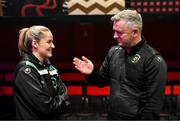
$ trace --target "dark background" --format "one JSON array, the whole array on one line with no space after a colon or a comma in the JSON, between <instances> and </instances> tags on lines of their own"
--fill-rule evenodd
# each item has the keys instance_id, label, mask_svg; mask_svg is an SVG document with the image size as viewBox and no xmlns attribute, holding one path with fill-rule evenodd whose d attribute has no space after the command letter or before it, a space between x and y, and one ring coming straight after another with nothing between
<instances>
[{"instance_id":1,"label":"dark background","mask_svg":"<svg viewBox=\"0 0 180 121\"><path fill-rule=\"evenodd\" d=\"M103 60L107 52L111 46L117 44L113 38L112 24L110 20L111 15L68 15L68 7L62 7L66 0L44 0L40 1L26 0L3 0L3 16L0 17L0 56L0 63L16 64L20 60L17 47L18 39L18 33L20 29L25 27L29 27L33 25L43 25L48 27L51 29L54 36L54 42L56 47L53 52L53 58L50 60L61 69L72 69L72 60L75 56L80 57L83 55L89 57L96 65L100 64ZM180 43L179 39L180 17L180 0L164 0L160 1L152 0L126 0L126 8L136 9L142 14L143 18L144 27L143 28L143 34L147 40L149 44L158 50L163 56L166 60L169 68L180 68L180 60L179 47ZM22 14L23 8L26 8L25 14ZM49 9L48 7L56 6L57 7ZM37 7L41 7L40 11L38 11ZM33 7L26 7L33 4ZM160 11L156 12L157 7ZM159 5L156 4L159 2Z\"/></svg>"},{"instance_id":2,"label":"dark background","mask_svg":"<svg viewBox=\"0 0 180 121\"><path fill-rule=\"evenodd\" d=\"M76 57L81 57L82 55L86 56L96 63L99 63L103 61L105 55L111 46L116 44L116 42L113 38L112 24L110 21L110 16L73 16L63 15L65 16L53 17L40 17L42 18L37 17L21 18L12 17L0 18L0 35L1 33L0 42L0 55L1 55L0 59L0 63L16 63L19 61L19 57L17 45L18 41L18 33L21 28L25 27L29 27L32 25L43 25L48 27L51 29L54 36L54 42L56 47L53 52L53 57L51 60L54 64L67 63L71 64L73 57L78 56ZM157 18L155 15L150 18L144 16L144 25L143 34L147 40L150 45L151 45L159 51L167 61L169 67L175 67L173 68L179 67L180 63L179 45L180 45L179 35L180 21L177 16L176 19L166 20ZM150 19L154 18L154 20ZM96 20L93 19L96 18Z\"/></svg>"},{"instance_id":3,"label":"dark background","mask_svg":"<svg viewBox=\"0 0 180 121\"><path fill-rule=\"evenodd\" d=\"M39 15L35 9L28 9L24 17L21 12L21 9L24 5L33 3L39 5L43 4L46 0L37 1L29 0L2 0L6 1L3 6L3 16L0 16L0 77L0 119L14 119L14 108L12 92L11 93L13 79L12 76L15 65L19 62L20 58L17 45L18 43L18 33L20 29L25 27L29 27L33 25L42 25L46 26L51 29L54 36L54 43L56 47L53 52L53 56L51 59L52 64L56 66L60 70L60 74L62 73L77 72L73 66L72 61L75 56L78 57L85 56L92 60L97 68L102 62L110 47L116 44L116 42L113 38L112 22L110 20L111 15L68 15L67 8L62 7L64 0L56 0L57 7L48 11L47 9L42 10ZM168 71L172 71L175 75L170 77L174 77L179 79L179 75L177 73L180 69L180 30L180 0L171 0L173 3L178 2L175 4L168 6L170 0L162 0L160 1L161 5L159 6L148 6L138 5L139 3L144 4L144 2L149 2L148 5L152 2L156 3L158 0L126 0L126 7L138 10L142 14L143 20L143 34L146 39L150 45L160 52L165 59L168 65ZM167 112L168 116L171 110L174 114L175 108L180 109L176 104L178 103L180 106L180 99L178 99L178 95L176 96L170 95L172 96L166 96L166 100L170 102L166 103L168 107ZM81 112L83 108L84 109L88 109L87 107L79 108L85 103L81 103L82 96L86 95L81 95L77 98L81 100L73 99L74 106L77 106L77 112ZM97 101L97 97L95 97L95 103L91 104L98 104L95 106L88 106L95 108L91 112L97 111L99 104L103 104ZM150 12L150 7L152 10L156 10L156 8L160 8L160 12ZM10 74L10 80L6 79L6 75ZM50 5L54 4L54 0L50 0ZM169 8L174 10L168 13ZM167 5L163 5L163 1L167 3ZM84 84L80 84L84 88L86 88ZM167 11L162 12L165 7ZM100 110L104 110L104 108L100 108ZM92 116L88 117L92 120ZM149 11L143 11L147 9ZM134 2L136 4L131 4ZM6 88L3 90L4 86ZM168 109L172 108L172 110Z\"/></svg>"}]
</instances>

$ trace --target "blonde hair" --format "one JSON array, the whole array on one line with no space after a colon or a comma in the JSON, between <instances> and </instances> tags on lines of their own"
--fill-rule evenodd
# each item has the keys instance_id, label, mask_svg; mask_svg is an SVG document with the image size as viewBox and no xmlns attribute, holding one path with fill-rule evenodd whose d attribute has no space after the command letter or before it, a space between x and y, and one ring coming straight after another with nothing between
<instances>
[{"instance_id":1,"label":"blonde hair","mask_svg":"<svg viewBox=\"0 0 180 121\"><path fill-rule=\"evenodd\" d=\"M143 25L142 18L140 14L135 10L126 9L124 10L123 10L118 13L112 17L111 18L112 22L113 21L123 20L126 21L129 27L131 28L136 27L140 29L140 31L142 31Z\"/></svg>"},{"instance_id":2,"label":"blonde hair","mask_svg":"<svg viewBox=\"0 0 180 121\"><path fill-rule=\"evenodd\" d=\"M38 42L40 41L44 34L44 32L51 32L50 29L44 26L36 25L37 26L32 26L29 28L23 28L20 30L19 31L19 36L18 47L20 56L21 56L25 53L31 52L32 50L32 41L34 40Z\"/></svg>"}]
</instances>

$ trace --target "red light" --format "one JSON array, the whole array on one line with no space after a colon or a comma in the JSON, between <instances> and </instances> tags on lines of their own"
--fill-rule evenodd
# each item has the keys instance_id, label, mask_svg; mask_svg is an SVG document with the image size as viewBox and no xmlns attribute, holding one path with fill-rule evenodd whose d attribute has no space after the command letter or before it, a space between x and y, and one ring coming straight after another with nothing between
<instances>
[{"instance_id":1,"label":"red light","mask_svg":"<svg viewBox=\"0 0 180 121\"><path fill-rule=\"evenodd\" d=\"M143 12L148 12L148 9L147 8L143 8Z\"/></svg>"},{"instance_id":2,"label":"red light","mask_svg":"<svg viewBox=\"0 0 180 121\"><path fill-rule=\"evenodd\" d=\"M162 3L163 6L166 6L167 4L166 0L165 2L164 0Z\"/></svg>"},{"instance_id":3,"label":"red light","mask_svg":"<svg viewBox=\"0 0 180 121\"><path fill-rule=\"evenodd\" d=\"M175 10L175 12L179 12L179 8L176 7Z\"/></svg>"},{"instance_id":4,"label":"red light","mask_svg":"<svg viewBox=\"0 0 180 121\"><path fill-rule=\"evenodd\" d=\"M173 12L173 8L168 8L168 12Z\"/></svg>"},{"instance_id":5,"label":"red light","mask_svg":"<svg viewBox=\"0 0 180 121\"><path fill-rule=\"evenodd\" d=\"M157 6L160 6L160 2L158 0L156 3Z\"/></svg>"},{"instance_id":6,"label":"red light","mask_svg":"<svg viewBox=\"0 0 180 121\"><path fill-rule=\"evenodd\" d=\"M141 8L137 8L137 11L140 12L141 12Z\"/></svg>"},{"instance_id":7,"label":"red light","mask_svg":"<svg viewBox=\"0 0 180 121\"><path fill-rule=\"evenodd\" d=\"M146 6L148 5L148 2L143 2L143 5Z\"/></svg>"},{"instance_id":8,"label":"red light","mask_svg":"<svg viewBox=\"0 0 180 121\"><path fill-rule=\"evenodd\" d=\"M135 2L131 2L130 4L131 6L135 6Z\"/></svg>"},{"instance_id":9,"label":"red light","mask_svg":"<svg viewBox=\"0 0 180 121\"><path fill-rule=\"evenodd\" d=\"M141 6L141 2L137 2L137 6Z\"/></svg>"},{"instance_id":10,"label":"red light","mask_svg":"<svg viewBox=\"0 0 180 121\"><path fill-rule=\"evenodd\" d=\"M154 6L154 2L152 0L150 3L150 6Z\"/></svg>"},{"instance_id":11,"label":"red light","mask_svg":"<svg viewBox=\"0 0 180 121\"><path fill-rule=\"evenodd\" d=\"M160 12L160 8L156 8L156 12Z\"/></svg>"},{"instance_id":12,"label":"red light","mask_svg":"<svg viewBox=\"0 0 180 121\"><path fill-rule=\"evenodd\" d=\"M154 12L154 8L150 8L150 12Z\"/></svg>"},{"instance_id":13,"label":"red light","mask_svg":"<svg viewBox=\"0 0 180 121\"><path fill-rule=\"evenodd\" d=\"M173 4L173 2L171 1L169 1L169 6L172 6Z\"/></svg>"},{"instance_id":14,"label":"red light","mask_svg":"<svg viewBox=\"0 0 180 121\"><path fill-rule=\"evenodd\" d=\"M162 12L166 12L167 11L166 8L162 8Z\"/></svg>"},{"instance_id":15,"label":"red light","mask_svg":"<svg viewBox=\"0 0 180 121\"><path fill-rule=\"evenodd\" d=\"M180 4L179 0L178 2L177 0L175 3L176 6L179 6Z\"/></svg>"},{"instance_id":16,"label":"red light","mask_svg":"<svg viewBox=\"0 0 180 121\"><path fill-rule=\"evenodd\" d=\"M131 0L130 6L131 5L133 9L137 10L138 12L151 13L155 12L160 13L175 13L180 12L180 0Z\"/></svg>"}]
</instances>

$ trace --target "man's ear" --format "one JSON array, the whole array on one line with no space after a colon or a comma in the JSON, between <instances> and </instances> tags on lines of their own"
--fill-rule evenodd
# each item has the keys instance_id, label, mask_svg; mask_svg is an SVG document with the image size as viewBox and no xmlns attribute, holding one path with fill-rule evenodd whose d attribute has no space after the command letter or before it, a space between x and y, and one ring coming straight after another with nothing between
<instances>
[{"instance_id":1,"label":"man's ear","mask_svg":"<svg viewBox=\"0 0 180 121\"><path fill-rule=\"evenodd\" d=\"M139 30L137 29L133 29L133 35L134 37L138 36Z\"/></svg>"}]
</instances>

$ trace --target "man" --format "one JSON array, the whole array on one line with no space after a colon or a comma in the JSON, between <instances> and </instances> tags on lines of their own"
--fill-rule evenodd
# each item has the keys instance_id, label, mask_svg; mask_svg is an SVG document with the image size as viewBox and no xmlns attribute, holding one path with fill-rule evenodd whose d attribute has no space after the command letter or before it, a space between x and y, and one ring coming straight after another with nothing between
<instances>
[{"instance_id":1,"label":"man","mask_svg":"<svg viewBox=\"0 0 180 121\"><path fill-rule=\"evenodd\" d=\"M167 67L166 63L160 54L146 42L145 38L142 37L142 20L141 16L137 11L133 10L124 10L110 18L113 22L114 37L117 41L118 45L115 46L110 49L99 71L95 69L93 64L90 60L83 56L82 55L82 60L76 57L73 59L75 67L79 71L87 76L87 81L100 86L104 86L109 83L111 87L110 92L110 97L108 111L108 119L114 120L118 119L119 120L144 119L159 119L159 115L163 102L166 79Z\"/></svg>"}]
</instances>

